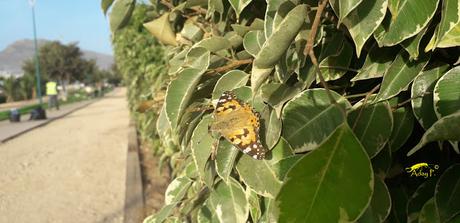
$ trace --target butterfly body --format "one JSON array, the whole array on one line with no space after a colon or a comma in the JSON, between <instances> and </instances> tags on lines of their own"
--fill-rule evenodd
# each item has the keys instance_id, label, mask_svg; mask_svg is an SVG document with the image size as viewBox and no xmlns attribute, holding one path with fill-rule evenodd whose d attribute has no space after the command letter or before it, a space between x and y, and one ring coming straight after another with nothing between
<instances>
[{"instance_id":1,"label":"butterfly body","mask_svg":"<svg viewBox=\"0 0 460 223\"><path fill-rule=\"evenodd\" d=\"M215 133L217 133L222 136L243 152L249 155L255 159L265 159L265 150L262 145L259 138L260 116L258 112L254 111L250 105L241 101L230 91L226 91L220 97L213 115L214 120L210 126L210 130Z\"/></svg>"}]
</instances>

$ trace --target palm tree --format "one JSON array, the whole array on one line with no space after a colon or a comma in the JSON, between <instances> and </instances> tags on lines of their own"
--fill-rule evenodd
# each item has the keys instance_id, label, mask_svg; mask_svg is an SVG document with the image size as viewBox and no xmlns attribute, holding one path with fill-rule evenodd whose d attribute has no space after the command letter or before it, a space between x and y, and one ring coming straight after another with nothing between
<instances>
[{"instance_id":1,"label":"palm tree","mask_svg":"<svg viewBox=\"0 0 460 223\"><path fill-rule=\"evenodd\" d=\"M25 74L19 79L18 88L18 93L21 97L22 100L26 100L30 98L32 95L32 91L34 87L34 76L29 74Z\"/></svg>"},{"instance_id":2,"label":"palm tree","mask_svg":"<svg viewBox=\"0 0 460 223\"><path fill-rule=\"evenodd\" d=\"M12 75L9 77L4 79L2 89L6 97L6 102L10 102L14 101L15 97L15 91L17 84L17 79L13 76Z\"/></svg>"}]
</instances>

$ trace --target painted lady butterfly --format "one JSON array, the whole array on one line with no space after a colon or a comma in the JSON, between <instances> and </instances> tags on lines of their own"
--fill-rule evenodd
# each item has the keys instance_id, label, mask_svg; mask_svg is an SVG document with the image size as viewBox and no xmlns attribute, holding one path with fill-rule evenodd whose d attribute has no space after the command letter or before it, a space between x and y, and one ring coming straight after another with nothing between
<instances>
[{"instance_id":1,"label":"painted lady butterfly","mask_svg":"<svg viewBox=\"0 0 460 223\"><path fill-rule=\"evenodd\" d=\"M260 115L248 104L241 101L230 91L226 91L221 96L214 111L213 116L214 119L210 127L210 131L218 133L242 151L255 159L261 160L265 158L265 150L260 141L259 135L260 121Z\"/></svg>"}]
</instances>

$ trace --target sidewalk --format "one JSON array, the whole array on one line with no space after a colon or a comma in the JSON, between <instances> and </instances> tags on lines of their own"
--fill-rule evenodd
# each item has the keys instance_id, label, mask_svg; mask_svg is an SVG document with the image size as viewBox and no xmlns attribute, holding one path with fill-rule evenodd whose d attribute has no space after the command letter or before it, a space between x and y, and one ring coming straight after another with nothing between
<instances>
[{"instance_id":1,"label":"sidewalk","mask_svg":"<svg viewBox=\"0 0 460 223\"><path fill-rule=\"evenodd\" d=\"M60 110L57 111L54 109L50 111L48 110L46 111L47 119L45 120L29 120L30 114L26 114L21 116L21 122L17 123L10 123L9 120L0 121L0 143L3 143L17 136L33 129L44 125L56 119L64 116L76 110L86 106L98 99L92 99L86 101L78 102L66 105L60 107Z\"/></svg>"},{"instance_id":2,"label":"sidewalk","mask_svg":"<svg viewBox=\"0 0 460 223\"><path fill-rule=\"evenodd\" d=\"M142 196L125 204L125 194L127 187L127 167L129 119L129 112L126 99L126 89L122 88L114 90L111 94L96 100L88 105L52 122L52 123L25 133L0 145L0 194L0 223L9 222L20 223L33 222L100 223L104 222L123 223L124 218L125 206L133 206L138 202L142 202ZM61 114L72 109L63 106ZM49 116L56 116L53 110ZM85 106L75 104L71 107Z\"/></svg>"}]
</instances>

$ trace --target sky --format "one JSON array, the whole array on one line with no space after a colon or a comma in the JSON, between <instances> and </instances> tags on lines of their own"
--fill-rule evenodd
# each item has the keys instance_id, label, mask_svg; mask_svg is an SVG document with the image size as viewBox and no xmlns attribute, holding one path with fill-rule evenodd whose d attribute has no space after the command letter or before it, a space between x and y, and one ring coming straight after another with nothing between
<instances>
[{"instance_id":1,"label":"sky","mask_svg":"<svg viewBox=\"0 0 460 223\"><path fill-rule=\"evenodd\" d=\"M35 7L35 15L37 27L37 35L38 39L58 40L64 43L79 42L78 46L83 49L113 55L110 42L110 32L108 20L104 15L100 7L100 0L36 0ZM24 39L33 39L32 11L28 0L0 0L0 51L17 40Z\"/></svg>"}]
</instances>

